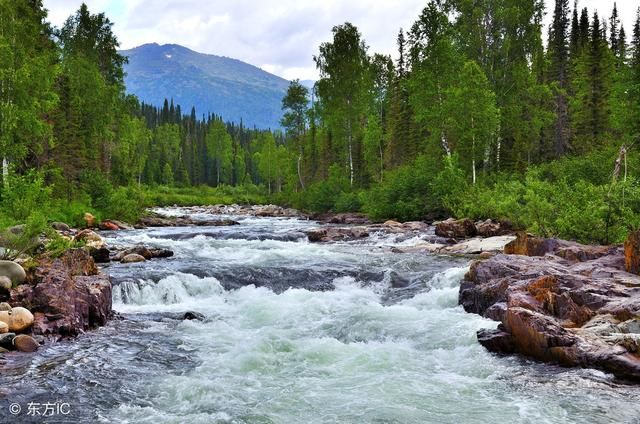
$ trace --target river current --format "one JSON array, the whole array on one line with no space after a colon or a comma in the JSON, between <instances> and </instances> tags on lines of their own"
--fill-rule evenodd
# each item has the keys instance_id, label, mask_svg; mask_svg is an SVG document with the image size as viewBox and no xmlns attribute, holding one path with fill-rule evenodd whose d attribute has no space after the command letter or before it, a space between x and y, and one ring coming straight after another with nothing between
<instances>
[{"instance_id":1,"label":"river current","mask_svg":"<svg viewBox=\"0 0 640 424\"><path fill-rule=\"evenodd\" d=\"M364 241L335 244L309 244L303 232L317 223L285 218L229 217L240 221L238 226L147 229L103 234L111 245L141 244L174 250L175 257L138 264L113 264L104 268L114 282L114 308L120 318L77 339L50 345L33 354L8 354L0 358L0 422L97 423L525 423L640 423L640 390L616 382L611 376L596 370L568 369L536 363L516 356L503 357L490 354L475 341L478 328L494 328L496 323L465 312L457 304L458 286L468 268L468 259L417 253L393 253L393 246L411 246L421 239L376 235ZM28 404L65 403L70 408L47 418L27 414ZM187 310L205 315L203 320L181 320ZM20 415L11 415L7 406L13 402L23 407ZM183 215L183 209L166 209L165 214ZM220 218L199 213L194 219Z\"/></svg>"}]
</instances>

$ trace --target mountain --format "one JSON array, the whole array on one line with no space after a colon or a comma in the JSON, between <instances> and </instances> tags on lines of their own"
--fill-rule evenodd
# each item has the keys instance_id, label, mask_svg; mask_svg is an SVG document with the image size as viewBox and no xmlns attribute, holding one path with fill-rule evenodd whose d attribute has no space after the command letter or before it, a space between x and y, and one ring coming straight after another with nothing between
<instances>
[{"instance_id":1,"label":"mountain","mask_svg":"<svg viewBox=\"0 0 640 424\"><path fill-rule=\"evenodd\" d=\"M245 126L255 126L259 128L273 128L280 127L281 109L281 101L286 92L289 81L264 71L254 66L235 59L199 53L179 45L172 44L160 45L154 43L119 52L129 58L129 63L125 66L127 91L146 103L161 106L165 98L173 99L175 104L180 104L185 115L194 106L199 117L210 112L222 116L226 121L244 122Z\"/></svg>"}]
</instances>

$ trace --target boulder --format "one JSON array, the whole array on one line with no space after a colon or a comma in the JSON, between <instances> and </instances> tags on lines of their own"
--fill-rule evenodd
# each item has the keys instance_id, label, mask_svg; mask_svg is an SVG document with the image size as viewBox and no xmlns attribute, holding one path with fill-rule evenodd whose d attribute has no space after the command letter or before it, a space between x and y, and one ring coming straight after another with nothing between
<instances>
[{"instance_id":1,"label":"boulder","mask_svg":"<svg viewBox=\"0 0 640 424\"><path fill-rule=\"evenodd\" d=\"M8 350L12 350L13 348L13 340L16 336L16 334L14 333L4 333L0 334L0 347Z\"/></svg>"},{"instance_id":2,"label":"boulder","mask_svg":"<svg viewBox=\"0 0 640 424\"><path fill-rule=\"evenodd\" d=\"M502 353L519 353L539 360L568 366L591 367L610 372L622 378L640 381L640 338L635 331L640 331L639 317L640 313L640 278L625 272L623 251L617 248L581 245L560 240L545 240L524 235L515 240L510 249L518 255L499 254L486 260L473 262L460 287L459 302L465 310L501 322L497 330L483 330L478 332L478 341L490 351Z\"/></svg>"},{"instance_id":3,"label":"boulder","mask_svg":"<svg viewBox=\"0 0 640 424\"><path fill-rule=\"evenodd\" d=\"M114 224L121 230L131 230L135 228L131 225L122 221L114 220L109 221Z\"/></svg>"},{"instance_id":4,"label":"boulder","mask_svg":"<svg viewBox=\"0 0 640 424\"><path fill-rule=\"evenodd\" d=\"M121 262L124 263L134 263L145 262L146 260L143 256L138 254L133 253L127 255L122 258Z\"/></svg>"},{"instance_id":5,"label":"boulder","mask_svg":"<svg viewBox=\"0 0 640 424\"><path fill-rule=\"evenodd\" d=\"M95 218L91 213L85 212L83 218L84 220L87 228L95 228L96 219Z\"/></svg>"},{"instance_id":6,"label":"boulder","mask_svg":"<svg viewBox=\"0 0 640 424\"><path fill-rule=\"evenodd\" d=\"M469 219L456 220L452 218L447 219L447 220L437 223L435 232L437 236L448 238L459 239L476 236L477 230L473 222Z\"/></svg>"},{"instance_id":7,"label":"boulder","mask_svg":"<svg viewBox=\"0 0 640 424\"><path fill-rule=\"evenodd\" d=\"M0 292L4 291L7 292L11 290L12 286L12 282L10 278L6 276L0 276Z\"/></svg>"},{"instance_id":8,"label":"boulder","mask_svg":"<svg viewBox=\"0 0 640 424\"><path fill-rule=\"evenodd\" d=\"M193 311L188 311L183 315L183 319L186 320L197 320L201 321L205 320L206 316L201 313Z\"/></svg>"},{"instance_id":9,"label":"boulder","mask_svg":"<svg viewBox=\"0 0 640 424\"><path fill-rule=\"evenodd\" d=\"M12 261L0 260L0 276L5 276L9 278L14 284L21 284L25 282L26 276L25 270L18 264Z\"/></svg>"},{"instance_id":10,"label":"boulder","mask_svg":"<svg viewBox=\"0 0 640 424\"><path fill-rule=\"evenodd\" d=\"M559 245L558 240L535 237L524 232L518 232L516 235L516 239L509 243L504 248L504 253L510 255L539 256L543 256L550 252L553 252Z\"/></svg>"},{"instance_id":11,"label":"boulder","mask_svg":"<svg viewBox=\"0 0 640 424\"><path fill-rule=\"evenodd\" d=\"M32 313L25 308L21 307L15 307L8 311L0 311L0 321L1 321L8 325L9 331L14 332L22 332L26 330L32 326L34 322L34 317Z\"/></svg>"},{"instance_id":12,"label":"boulder","mask_svg":"<svg viewBox=\"0 0 640 424\"><path fill-rule=\"evenodd\" d=\"M310 242L325 242L348 241L369 237L369 232L367 227L329 227L331 226L322 228L309 230L305 232Z\"/></svg>"},{"instance_id":13,"label":"boulder","mask_svg":"<svg viewBox=\"0 0 640 424\"><path fill-rule=\"evenodd\" d=\"M11 305L5 302L1 302L3 303L0 303L0 311L10 311L12 309Z\"/></svg>"},{"instance_id":14,"label":"boulder","mask_svg":"<svg viewBox=\"0 0 640 424\"><path fill-rule=\"evenodd\" d=\"M509 222L499 222L490 219L483 221L479 221L474 224L477 230L477 235L481 237L492 237L503 236L508 235L513 233L512 224Z\"/></svg>"},{"instance_id":15,"label":"boulder","mask_svg":"<svg viewBox=\"0 0 640 424\"><path fill-rule=\"evenodd\" d=\"M11 304L21 305L29 309L34 314L34 321L31 331L31 336L42 335L53 338L75 336L91 328L104 325L111 315L112 297L111 283L108 276L99 273L94 261L84 249L70 249L58 258L41 258L29 274L31 284L19 286L11 292Z\"/></svg>"},{"instance_id":16,"label":"boulder","mask_svg":"<svg viewBox=\"0 0 640 424\"><path fill-rule=\"evenodd\" d=\"M62 222L52 222L51 225L52 228L58 231L63 232L70 232L71 230L70 226Z\"/></svg>"},{"instance_id":17,"label":"boulder","mask_svg":"<svg viewBox=\"0 0 640 424\"><path fill-rule=\"evenodd\" d=\"M120 229L118 225L109 220L105 220L100 223L99 228L100 230L107 231L117 231Z\"/></svg>"},{"instance_id":18,"label":"boulder","mask_svg":"<svg viewBox=\"0 0 640 424\"><path fill-rule=\"evenodd\" d=\"M13 340L13 345L15 349L21 352L28 352L28 353L37 351L39 347L38 343L35 339L28 335L21 334L16 336Z\"/></svg>"},{"instance_id":19,"label":"boulder","mask_svg":"<svg viewBox=\"0 0 640 424\"><path fill-rule=\"evenodd\" d=\"M74 240L81 242L84 242L87 247L99 249L104 247L105 243L103 239L98 234L91 230L88 229L78 232L74 238Z\"/></svg>"},{"instance_id":20,"label":"boulder","mask_svg":"<svg viewBox=\"0 0 640 424\"><path fill-rule=\"evenodd\" d=\"M625 267L626 271L637 275L640 274L640 231L631 231L628 236L624 243Z\"/></svg>"},{"instance_id":21,"label":"boulder","mask_svg":"<svg viewBox=\"0 0 640 424\"><path fill-rule=\"evenodd\" d=\"M502 252L506 245L514 240L515 236L495 236L497 237L479 238L473 238L454 245L444 247L442 251L447 253L464 254L480 254L486 252Z\"/></svg>"},{"instance_id":22,"label":"boulder","mask_svg":"<svg viewBox=\"0 0 640 424\"><path fill-rule=\"evenodd\" d=\"M0 321L0 334L7 333L9 332L9 326L7 323Z\"/></svg>"},{"instance_id":23,"label":"boulder","mask_svg":"<svg viewBox=\"0 0 640 424\"><path fill-rule=\"evenodd\" d=\"M89 252L92 258L94 259L95 263L109 263L110 261L110 250L105 247L102 247L98 248L89 248Z\"/></svg>"}]
</instances>

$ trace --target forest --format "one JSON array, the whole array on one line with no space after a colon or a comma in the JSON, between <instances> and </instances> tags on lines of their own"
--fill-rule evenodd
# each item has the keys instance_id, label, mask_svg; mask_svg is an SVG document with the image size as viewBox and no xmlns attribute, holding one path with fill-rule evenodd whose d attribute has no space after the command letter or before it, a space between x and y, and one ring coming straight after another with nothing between
<instances>
[{"instance_id":1,"label":"forest","mask_svg":"<svg viewBox=\"0 0 640 424\"><path fill-rule=\"evenodd\" d=\"M375 220L432 220L450 216L509 220L514 226L539 234L599 243L621 242L629 228L640 228L640 7L628 35L614 3L607 18L567 0L556 0L554 9L545 11L543 0L430 0L410 28L398 30L396 58L370 52L361 32L349 22L333 27L331 40L320 45L314 58L320 77L312 91L293 80L282 103L282 128L270 129L247 128L241 123L226 123L223 116L202 116L192 108L185 110L168 98L163 105L146 105L126 93L123 71L127 58L120 55L112 22L102 13L92 14L84 4L59 29L50 26L41 0L0 0L0 155L2 159L0 227L27 221L34 228L54 219L78 224L87 210L98 217L135 220L147 205L231 202L286 204L312 212L364 212ZM543 14L550 13L553 21L544 37Z\"/></svg>"}]
</instances>

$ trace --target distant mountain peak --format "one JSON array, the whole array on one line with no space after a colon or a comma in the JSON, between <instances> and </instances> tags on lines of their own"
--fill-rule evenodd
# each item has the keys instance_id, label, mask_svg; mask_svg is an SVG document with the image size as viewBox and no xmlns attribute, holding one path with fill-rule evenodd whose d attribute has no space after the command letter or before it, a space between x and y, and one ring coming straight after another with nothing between
<instances>
[{"instance_id":1,"label":"distant mountain peak","mask_svg":"<svg viewBox=\"0 0 640 424\"><path fill-rule=\"evenodd\" d=\"M181 45L149 43L129 50L124 50L120 53L129 57L129 63L125 66L127 91L149 104L161 105L165 98L173 98L175 103L181 105L183 111L191 110L194 105L198 114L214 113L221 116L226 120L238 122L243 121L246 125L261 128L275 128L280 126L279 122L282 115L281 102L289 85L289 81L240 60L209 54L199 53Z\"/></svg>"}]
</instances>

